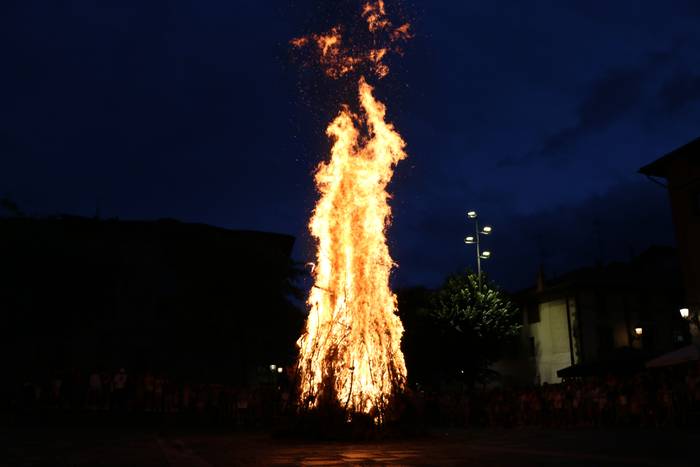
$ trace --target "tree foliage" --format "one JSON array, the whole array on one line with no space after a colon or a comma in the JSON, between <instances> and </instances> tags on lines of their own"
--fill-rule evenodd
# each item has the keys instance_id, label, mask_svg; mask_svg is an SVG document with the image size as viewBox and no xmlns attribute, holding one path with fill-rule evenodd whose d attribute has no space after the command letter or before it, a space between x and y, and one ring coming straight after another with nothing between
<instances>
[{"instance_id":1,"label":"tree foliage","mask_svg":"<svg viewBox=\"0 0 700 467\"><path fill-rule=\"evenodd\" d=\"M13 216L20 217L24 215L24 214L16 202L6 195L5 197L0 198L0 211L5 211Z\"/></svg>"},{"instance_id":2,"label":"tree foliage","mask_svg":"<svg viewBox=\"0 0 700 467\"><path fill-rule=\"evenodd\" d=\"M430 310L433 317L440 323L446 338L454 344L457 354L469 353L468 361L479 366L486 366L501 357L504 347L518 335L520 329L518 309L502 291L494 284L489 282L483 275L480 282L478 275L470 272L464 274L456 274L449 276L443 285L433 296Z\"/></svg>"},{"instance_id":3,"label":"tree foliage","mask_svg":"<svg viewBox=\"0 0 700 467\"><path fill-rule=\"evenodd\" d=\"M509 344L514 342L520 331L519 310L502 291L482 275L481 283L475 273L450 275L439 289L432 292L413 290L407 294L399 294L399 308L406 328L405 349L410 378L412 371L419 381L431 380L435 382L456 379L478 379L478 374L501 357Z\"/></svg>"}]
</instances>

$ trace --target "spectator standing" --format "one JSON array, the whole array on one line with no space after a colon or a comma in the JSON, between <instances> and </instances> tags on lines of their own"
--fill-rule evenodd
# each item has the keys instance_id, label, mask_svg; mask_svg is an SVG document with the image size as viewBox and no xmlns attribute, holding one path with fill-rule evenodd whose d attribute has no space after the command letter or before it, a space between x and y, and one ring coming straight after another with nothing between
<instances>
[{"instance_id":1,"label":"spectator standing","mask_svg":"<svg viewBox=\"0 0 700 467\"><path fill-rule=\"evenodd\" d=\"M124 368L120 368L118 372L115 375L113 381L113 399L114 407L119 410L124 410L126 407L126 403L127 399L126 394L128 376Z\"/></svg>"},{"instance_id":2,"label":"spectator standing","mask_svg":"<svg viewBox=\"0 0 700 467\"><path fill-rule=\"evenodd\" d=\"M102 395L102 380L99 371L94 371L90 374L88 382L87 407L90 410L97 410L101 404L103 396Z\"/></svg>"}]
</instances>

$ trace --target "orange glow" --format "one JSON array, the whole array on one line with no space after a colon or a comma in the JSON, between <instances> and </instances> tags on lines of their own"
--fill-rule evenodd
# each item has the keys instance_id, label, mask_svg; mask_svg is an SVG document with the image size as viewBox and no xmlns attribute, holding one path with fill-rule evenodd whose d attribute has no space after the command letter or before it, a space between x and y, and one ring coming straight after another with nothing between
<instances>
[{"instance_id":1,"label":"orange glow","mask_svg":"<svg viewBox=\"0 0 700 467\"><path fill-rule=\"evenodd\" d=\"M333 28L329 34L317 36L317 43L322 55L326 56L330 54L336 54L340 44L341 40L341 36L338 28Z\"/></svg>"},{"instance_id":2,"label":"orange glow","mask_svg":"<svg viewBox=\"0 0 700 467\"><path fill-rule=\"evenodd\" d=\"M374 49L370 51L369 59L374 63L373 69L380 79L384 77L390 72L388 66L383 63L383 59L388 51L384 48L379 49Z\"/></svg>"},{"instance_id":3,"label":"orange glow","mask_svg":"<svg viewBox=\"0 0 700 467\"><path fill-rule=\"evenodd\" d=\"M304 46L308 44L308 38L304 37L299 37L301 38L295 38L290 41L290 42L294 47L299 48Z\"/></svg>"},{"instance_id":4,"label":"orange glow","mask_svg":"<svg viewBox=\"0 0 700 467\"><path fill-rule=\"evenodd\" d=\"M373 97L373 88L360 77L358 94L363 114L357 116L345 107L327 128L327 133L334 141L330 161L319 164L315 179L320 195L309 228L319 244L314 274L315 283L308 300L310 310L305 332L298 341L301 400L314 408L324 391L332 391L340 405L349 413L358 412L378 415L396 392L405 385L406 370L400 344L403 327L396 313L396 298L389 288L389 276L393 265L384 234L391 215L386 187L392 177L394 165L405 157L404 142L391 123L385 121L385 106ZM360 134L366 125L367 135Z\"/></svg>"},{"instance_id":5,"label":"orange glow","mask_svg":"<svg viewBox=\"0 0 700 467\"><path fill-rule=\"evenodd\" d=\"M349 418L356 413L368 414L378 423L382 422L393 397L405 387L406 369L400 346L403 326L396 313L397 301L389 286L389 277L394 264L389 253L385 234L391 218L390 197L386 190L396 164L406 157L404 141L391 123L385 122L386 107L373 97L373 89L362 75L357 79L359 106L358 114L344 104L338 115L328 126L326 132L333 142L330 161L320 163L314 177L320 196L309 224L310 232L317 242L316 261L312 270L314 283L307 301L310 309L304 333L298 340L299 358L297 363L300 406L304 408L318 407L325 400L342 407ZM384 62L389 52L399 52L394 42L410 38L409 24L394 29L386 16L384 0L365 2L360 15L372 39L350 38L366 47L355 46L344 35L340 25L323 34L313 34L290 41L294 47L312 49L327 76L336 79L352 74L370 74L383 79L390 70Z\"/></svg>"},{"instance_id":6,"label":"orange glow","mask_svg":"<svg viewBox=\"0 0 700 467\"><path fill-rule=\"evenodd\" d=\"M391 36L393 41L404 40L412 39L413 35L410 31L410 24L406 23L392 31Z\"/></svg>"},{"instance_id":7,"label":"orange glow","mask_svg":"<svg viewBox=\"0 0 700 467\"><path fill-rule=\"evenodd\" d=\"M325 33L321 34L314 34L290 40L290 44L297 49L308 48L314 52L326 75L331 78L338 79L346 76L354 72L367 72L381 79L389 74L389 68L384 61L389 52L401 53L399 42L409 40L412 36L409 22L395 28L386 16L384 0L373 1L364 4L361 15L366 22L366 26L372 38L372 44L384 43L384 47L359 47L348 44L343 35L343 29L339 26L335 26Z\"/></svg>"},{"instance_id":8,"label":"orange glow","mask_svg":"<svg viewBox=\"0 0 700 467\"><path fill-rule=\"evenodd\" d=\"M382 0L378 0L376 3L368 2L364 4L362 15L367 21L369 31L374 32L389 27L391 24L389 20L384 16L386 15L384 1Z\"/></svg>"},{"instance_id":9,"label":"orange glow","mask_svg":"<svg viewBox=\"0 0 700 467\"><path fill-rule=\"evenodd\" d=\"M364 58L351 55L348 49L342 47L343 39L340 27L336 26L324 34L313 34L307 37L294 38L290 43L297 48L305 47L311 44L315 45L319 56L319 61L323 67L327 76L336 79L342 77L355 70L359 64L363 62Z\"/></svg>"}]
</instances>

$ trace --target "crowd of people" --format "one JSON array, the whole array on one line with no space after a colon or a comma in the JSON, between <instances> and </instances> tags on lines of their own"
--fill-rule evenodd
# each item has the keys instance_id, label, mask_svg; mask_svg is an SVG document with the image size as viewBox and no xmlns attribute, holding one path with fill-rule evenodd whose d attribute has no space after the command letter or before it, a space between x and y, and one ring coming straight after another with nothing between
<instances>
[{"instance_id":1,"label":"crowd of people","mask_svg":"<svg viewBox=\"0 0 700 467\"><path fill-rule=\"evenodd\" d=\"M25 381L10 398L10 408L16 411L40 413L47 415L58 414L98 413L144 415L153 414L152 419L194 421L206 423L225 423L244 426L253 426L266 422L283 412L290 397L287 373L264 374L254 386L230 383L201 383L179 378L170 378L162 374L148 371L130 373L124 367L114 371L95 371L85 374L77 370L56 374L52 377Z\"/></svg>"},{"instance_id":2,"label":"crowd of people","mask_svg":"<svg viewBox=\"0 0 700 467\"><path fill-rule=\"evenodd\" d=\"M557 384L544 384L537 386L521 388L495 387L466 395L438 396L439 413L444 415L443 422L451 424L470 424L505 427L530 426L540 426L553 428L614 426L669 427L697 426L700 421L700 362L663 370L653 370L626 376L608 376L569 379Z\"/></svg>"},{"instance_id":3,"label":"crowd of people","mask_svg":"<svg viewBox=\"0 0 700 467\"><path fill-rule=\"evenodd\" d=\"M539 426L552 428L609 426L678 427L697 425L700 418L700 361L666 370L648 371L627 377L611 376L569 379L561 383L520 388L497 387L468 390L458 386L440 391L409 389L402 400L402 411L409 422L431 425L512 427L523 426ZM152 414L159 419L166 419L226 424L245 427L264 426L274 422L275 418L295 413L292 375L285 372L264 373L255 385L195 383L171 378L149 372L130 374L124 367L112 372L93 371L87 375L74 371L37 382L27 381L10 397L11 405L17 410L47 413L97 413Z\"/></svg>"}]
</instances>

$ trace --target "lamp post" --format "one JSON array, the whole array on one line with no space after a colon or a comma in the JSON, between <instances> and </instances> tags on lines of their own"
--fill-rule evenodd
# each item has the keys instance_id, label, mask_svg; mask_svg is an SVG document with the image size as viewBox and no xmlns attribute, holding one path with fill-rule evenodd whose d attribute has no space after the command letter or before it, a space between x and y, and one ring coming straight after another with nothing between
<instances>
[{"instance_id":1,"label":"lamp post","mask_svg":"<svg viewBox=\"0 0 700 467\"><path fill-rule=\"evenodd\" d=\"M476 211L468 211L467 214L468 219L473 220L475 225L474 236L468 236L463 240L467 244L475 244L476 246L477 269L479 284L481 284L481 274L482 276L481 260L488 260L491 256L491 252L487 250L481 251L481 241L480 239L482 235L490 235L493 229L490 225L484 226L480 229L478 216Z\"/></svg>"},{"instance_id":2,"label":"lamp post","mask_svg":"<svg viewBox=\"0 0 700 467\"><path fill-rule=\"evenodd\" d=\"M689 329L692 338L695 344L700 345L700 318L697 309L692 309L686 307L679 310L681 316L684 320L688 321Z\"/></svg>"},{"instance_id":3,"label":"lamp post","mask_svg":"<svg viewBox=\"0 0 700 467\"><path fill-rule=\"evenodd\" d=\"M637 348L642 349L643 345L643 340L644 328L639 325L637 325L634 329L633 339L632 346Z\"/></svg>"}]
</instances>

